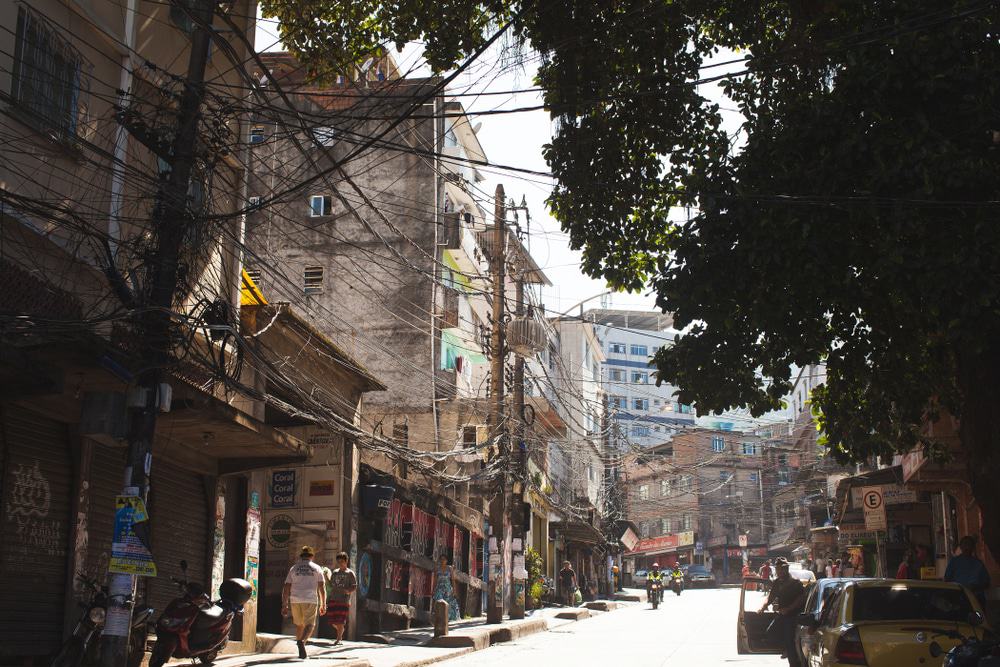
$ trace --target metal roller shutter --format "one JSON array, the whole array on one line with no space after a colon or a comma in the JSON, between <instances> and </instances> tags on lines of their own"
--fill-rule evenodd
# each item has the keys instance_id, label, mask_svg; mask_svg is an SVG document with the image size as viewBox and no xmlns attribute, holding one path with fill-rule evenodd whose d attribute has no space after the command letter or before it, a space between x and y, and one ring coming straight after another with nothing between
<instances>
[{"instance_id":1,"label":"metal roller shutter","mask_svg":"<svg viewBox=\"0 0 1000 667\"><path fill-rule=\"evenodd\" d=\"M0 442L3 466L0 487L0 588L0 655L15 656L44 656L57 648L62 639L65 594L67 589L67 560L73 490L73 469L66 427L39 414L6 405L0 408Z\"/></svg>"},{"instance_id":2,"label":"metal roller shutter","mask_svg":"<svg viewBox=\"0 0 1000 667\"><path fill-rule=\"evenodd\" d=\"M163 461L155 461L152 468L150 491L150 515L152 523L152 549L158 572L158 577L146 580L145 595L146 603L160 613L179 593L169 577L181 577L180 560L186 560L188 564L188 579L209 587L211 578L206 566L208 558L208 504L202 475Z\"/></svg>"},{"instance_id":3,"label":"metal roller shutter","mask_svg":"<svg viewBox=\"0 0 1000 667\"><path fill-rule=\"evenodd\" d=\"M89 480L88 545L86 565L87 573L99 581L106 582L107 570L111 547L115 510L115 498L122 491L126 449L104 446L94 443L92 451Z\"/></svg>"}]
</instances>

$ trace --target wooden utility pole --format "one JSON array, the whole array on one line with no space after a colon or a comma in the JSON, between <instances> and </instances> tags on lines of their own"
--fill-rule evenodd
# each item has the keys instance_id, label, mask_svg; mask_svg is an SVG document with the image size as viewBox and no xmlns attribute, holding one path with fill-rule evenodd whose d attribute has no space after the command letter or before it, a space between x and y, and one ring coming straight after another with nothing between
<instances>
[{"instance_id":1,"label":"wooden utility pole","mask_svg":"<svg viewBox=\"0 0 1000 667\"><path fill-rule=\"evenodd\" d=\"M192 224L187 201L191 174L195 163L195 155L213 18L218 0L193 0L186 5L193 23L188 71L178 110L176 130L171 148L170 173L160 190L151 225L156 240L147 265L147 291L136 298L139 311L134 320L134 335L141 353L136 365L142 370L132 390L128 418L128 456L125 470L123 495L146 499L157 415L161 404L161 388L164 378L163 368L169 363L173 353L172 318L179 276L178 267L184 239ZM125 667L127 663L130 628L136 581L135 574L113 573L109 583L109 601L101 648L102 667Z\"/></svg>"},{"instance_id":2,"label":"wooden utility pole","mask_svg":"<svg viewBox=\"0 0 1000 667\"><path fill-rule=\"evenodd\" d=\"M520 496L514 498L508 509L511 518L512 536L514 540L520 540L521 549L513 551L514 560L522 564L527 545L525 543L529 526L524 526L523 496L527 483L527 464L525 438L526 428L524 416L525 408L524 385L525 364L523 354L516 354L514 364L512 420L513 442L511 457L514 478L520 491ZM512 562L510 570L510 584L511 596L509 616L512 619L523 619L525 614L526 580L514 566L516 562ZM524 265L517 266L515 318L524 317Z\"/></svg>"},{"instance_id":3,"label":"wooden utility pole","mask_svg":"<svg viewBox=\"0 0 1000 667\"><path fill-rule=\"evenodd\" d=\"M510 566L505 561L507 546L506 534L509 526L507 510L508 506L507 469L509 462L509 448L506 436L506 424L504 418L504 381L506 353L504 335L504 299L506 254L505 193L502 185L498 185L495 192L495 207L492 249L490 260L493 285L492 303L491 368L490 387L492 403L488 418L488 429L491 442L498 443L498 459L503 469L498 492L491 502L489 509L489 519L492 536L489 540L489 582L487 608L487 623L500 623L503 619L505 592L505 568Z\"/></svg>"}]
</instances>

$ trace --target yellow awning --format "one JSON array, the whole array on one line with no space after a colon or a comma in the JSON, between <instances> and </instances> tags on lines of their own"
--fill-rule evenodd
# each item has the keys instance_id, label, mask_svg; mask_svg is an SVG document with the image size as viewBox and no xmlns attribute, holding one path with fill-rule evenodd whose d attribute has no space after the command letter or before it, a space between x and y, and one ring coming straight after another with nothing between
<instances>
[{"instance_id":1,"label":"yellow awning","mask_svg":"<svg viewBox=\"0 0 1000 667\"><path fill-rule=\"evenodd\" d=\"M241 299L241 305L245 306L264 305L268 303L260 290L244 268L242 274Z\"/></svg>"}]
</instances>

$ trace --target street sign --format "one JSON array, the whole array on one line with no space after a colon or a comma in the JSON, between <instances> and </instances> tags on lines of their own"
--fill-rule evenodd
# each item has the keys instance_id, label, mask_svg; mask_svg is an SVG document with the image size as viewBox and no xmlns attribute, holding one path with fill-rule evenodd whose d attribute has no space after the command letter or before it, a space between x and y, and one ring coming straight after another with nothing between
<instances>
[{"instance_id":1,"label":"street sign","mask_svg":"<svg viewBox=\"0 0 1000 667\"><path fill-rule=\"evenodd\" d=\"M748 536L745 534L740 534L738 537L738 545L743 548L747 547L748 541Z\"/></svg>"},{"instance_id":2,"label":"street sign","mask_svg":"<svg viewBox=\"0 0 1000 667\"><path fill-rule=\"evenodd\" d=\"M862 487L862 502L865 521L866 530L887 530L887 525L884 496L883 491L881 486Z\"/></svg>"}]
</instances>

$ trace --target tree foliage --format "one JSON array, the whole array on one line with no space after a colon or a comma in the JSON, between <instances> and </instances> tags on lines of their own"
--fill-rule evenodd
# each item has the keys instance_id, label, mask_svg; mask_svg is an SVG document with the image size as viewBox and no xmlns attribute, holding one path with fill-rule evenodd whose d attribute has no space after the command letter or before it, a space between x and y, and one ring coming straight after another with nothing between
<instances>
[{"instance_id":1,"label":"tree foliage","mask_svg":"<svg viewBox=\"0 0 1000 667\"><path fill-rule=\"evenodd\" d=\"M1000 6L974 0L789 0L638 0L550 3L455 0L442 4L265 0L263 7L288 23L286 41L305 58L319 58L330 43L347 58L383 41L427 40L431 63L446 69L481 44L486 29L514 18L516 33L544 55L538 79L558 129L545 155L558 182L548 204L583 255L583 270L624 290L650 286L685 334L655 357L660 379L681 386L680 400L706 411L745 406L758 415L776 407L790 388L790 366L826 361L829 380L812 397L833 454L843 462L908 449L921 442L920 425L940 407L960 416L976 494L988 516L1000 516L1000 493L991 490L1000 474L1000 457L993 455L1000 436L989 412L1000 409L1000 233L998 225L1000 98ZM739 75L708 81L725 70L704 65L737 54ZM722 87L739 115L712 102L710 89ZM986 538L1000 554L1000 527ZM738 119L739 132L729 135L725 115ZM690 219L677 222L677 207L692 207Z\"/></svg>"}]
</instances>

